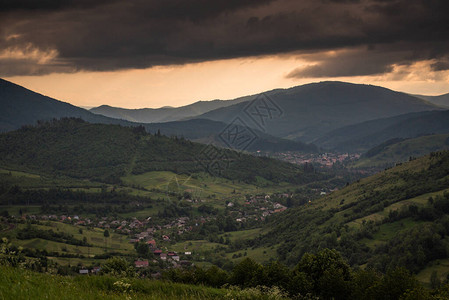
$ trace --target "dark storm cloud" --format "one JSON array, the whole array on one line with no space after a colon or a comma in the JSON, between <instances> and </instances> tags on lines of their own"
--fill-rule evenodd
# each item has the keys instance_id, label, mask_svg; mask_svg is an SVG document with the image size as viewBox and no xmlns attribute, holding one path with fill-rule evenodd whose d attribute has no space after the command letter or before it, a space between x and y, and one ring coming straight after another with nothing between
<instances>
[{"instance_id":1,"label":"dark storm cloud","mask_svg":"<svg viewBox=\"0 0 449 300\"><path fill-rule=\"evenodd\" d=\"M407 64L426 59L435 59L434 70L445 69L449 47L449 27L445 17L449 11L449 1L437 0L277 0L178 0L122 1L64 0L54 1L13 0L0 2L0 75L31 74L85 70L114 70L128 68L144 68L156 65L177 64L226 58L242 57L269 54L306 53L340 49L341 56L309 57L316 64L305 69L293 71L289 76L337 76L366 75L388 72L393 64ZM57 55L52 59L39 59L39 55L44 56L55 51ZM32 58L15 55L15 53L35 53Z\"/></svg>"}]
</instances>

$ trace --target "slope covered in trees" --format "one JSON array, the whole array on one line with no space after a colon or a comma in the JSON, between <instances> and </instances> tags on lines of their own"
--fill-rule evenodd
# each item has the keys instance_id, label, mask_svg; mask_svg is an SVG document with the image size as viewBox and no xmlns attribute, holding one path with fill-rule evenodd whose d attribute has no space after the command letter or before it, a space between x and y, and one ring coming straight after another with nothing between
<instances>
[{"instance_id":1,"label":"slope covered in trees","mask_svg":"<svg viewBox=\"0 0 449 300\"><path fill-rule=\"evenodd\" d=\"M352 266L370 266L382 271L398 266L407 268L415 273L431 267L436 260L448 258L449 240L449 171L449 151L433 153L361 180L327 196L302 207L292 209L273 218L267 226L269 233L253 242L257 245L276 245L279 256L283 261L291 265L300 259L304 253L326 248L333 248L339 250Z\"/></svg>"},{"instance_id":2,"label":"slope covered in trees","mask_svg":"<svg viewBox=\"0 0 449 300\"><path fill-rule=\"evenodd\" d=\"M260 158L242 153L197 143L175 137L167 137L157 133L154 135L146 133L144 127L123 127L119 125L106 125L86 123L80 119L64 119L59 121L42 122L36 127L27 126L17 131L0 134L0 166L7 168L51 174L90 179L102 182L119 183L120 177L130 174L140 174L152 171L171 171L178 174L192 174L202 172L208 172L213 175L246 182L256 182L258 177L273 182L280 182L303 183L322 178L319 174L305 174L301 167L267 158Z\"/></svg>"}]
</instances>

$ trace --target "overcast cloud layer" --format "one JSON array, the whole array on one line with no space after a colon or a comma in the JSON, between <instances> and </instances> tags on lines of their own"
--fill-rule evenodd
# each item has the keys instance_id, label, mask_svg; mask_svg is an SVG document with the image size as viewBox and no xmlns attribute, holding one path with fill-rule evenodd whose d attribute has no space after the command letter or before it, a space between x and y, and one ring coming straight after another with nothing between
<instances>
[{"instance_id":1,"label":"overcast cloud layer","mask_svg":"<svg viewBox=\"0 0 449 300\"><path fill-rule=\"evenodd\" d=\"M406 65L429 60L434 71L449 70L449 1L445 0L221 0L129 0L125 1L87 0L7 0L0 2L0 76L35 75L57 72L96 71L109 71L133 68L146 68L157 65L180 64L228 58L278 54L299 55L311 63L307 66L293 70L288 76L296 78L368 75L390 72L394 65Z\"/></svg>"}]
</instances>

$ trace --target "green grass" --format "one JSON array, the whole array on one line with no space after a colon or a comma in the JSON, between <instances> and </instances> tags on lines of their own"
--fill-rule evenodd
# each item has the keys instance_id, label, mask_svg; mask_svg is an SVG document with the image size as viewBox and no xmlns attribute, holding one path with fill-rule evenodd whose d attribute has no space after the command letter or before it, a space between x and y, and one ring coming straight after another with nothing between
<instances>
[{"instance_id":1,"label":"green grass","mask_svg":"<svg viewBox=\"0 0 449 300\"><path fill-rule=\"evenodd\" d=\"M257 191L257 187L253 185L235 182L222 178L215 178L205 175L207 174L198 175L194 177L183 174L179 175L168 171L155 171L137 175L129 175L121 178L125 184L143 187L148 190L155 188L162 191L173 192L178 194L182 194L185 192L190 192L194 198L201 198L210 197L214 194L221 199L231 197L236 194L241 197L243 193L249 193ZM236 193L233 193L235 189Z\"/></svg>"},{"instance_id":2,"label":"green grass","mask_svg":"<svg viewBox=\"0 0 449 300\"><path fill-rule=\"evenodd\" d=\"M0 174L5 174L9 175L13 177L23 177L36 179L40 179L41 177L40 175L24 172L11 170L3 169L0 168Z\"/></svg>"},{"instance_id":3,"label":"green grass","mask_svg":"<svg viewBox=\"0 0 449 300\"><path fill-rule=\"evenodd\" d=\"M262 234L262 228L256 228L254 229L244 230L229 232L220 236L224 236L222 237L228 236L231 241L234 241L240 239L244 240L247 239L251 239L256 237L260 234Z\"/></svg>"},{"instance_id":4,"label":"green grass","mask_svg":"<svg viewBox=\"0 0 449 300\"><path fill-rule=\"evenodd\" d=\"M434 261L427 266L426 268L419 272L416 276L419 281L425 284L430 284L430 278L433 271L436 271L441 281L444 282L449 274L449 259L441 259Z\"/></svg>"},{"instance_id":5,"label":"green grass","mask_svg":"<svg viewBox=\"0 0 449 300\"><path fill-rule=\"evenodd\" d=\"M215 243L204 240L193 240L191 241L187 241L168 246L167 245L167 249L171 251L175 251L180 253L185 252L192 252L197 253L211 250L218 246L224 246L218 243Z\"/></svg>"},{"instance_id":6,"label":"green grass","mask_svg":"<svg viewBox=\"0 0 449 300\"><path fill-rule=\"evenodd\" d=\"M411 219L407 218L408 219L403 219L397 222L381 224L383 225L380 226L380 230L373 235L374 240L383 241L387 241L392 239L399 231L411 228L412 227L422 223L423 222L417 222Z\"/></svg>"},{"instance_id":7,"label":"green grass","mask_svg":"<svg viewBox=\"0 0 449 300\"><path fill-rule=\"evenodd\" d=\"M36 273L18 268L0 267L0 299L72 299L76 300L81 299L165 299L169 300L182 299L222 299L226 297L227 290L221 289L217 289L201 286L197 286L148 280L134 279L121 279L104 276L84 276L66 277L54 275ZM113 284L119 281L130 284L130 292L119 288Z\"/></svg>"},{"instance_id":8,"label":"green grass","mask_svg":"<svg viewBox=\"0 0 449 300\"><path fill-rule=\"evenodd\" d=\"M30 299L58 299L77 300L110 299L177 300L200 300L219 299L252 300L287 299L276 294L256 289L248 289L242 290L235 288L213 288L200 285L192 285L145 279L127 278L118 278L95 275L63 276L32 272L18 268L0 266L0 300Z\"/></svg>"},{"instance_id":9,"label":"green grass","mask_svg":"<svg viewBox=\"0 0 449 300\"><path fill-rule=\"evenodd\" d=\"M240 250L235 252L229 253L226 254L226 255L228 259L232 259L234 262L238 262L242 260L247 257L248 257L260 263L264 263L269 261L272 258L276 258L277 255L276 250L274 247L259 247L261 248L257 248L253 249L249 248L245 250ZM239 254L243 255L241 257L233 258L234 255L239 255Z\"/></svg>"},{"instance_id":10,"label":"green grass","mask_svg":"<svg viewBox=\"0 0 449 300\"><path fill-rule=\"evenodd\" d=\"M78 263L78 259L85 265L89 265L93 262L92 259L95 255L101 255L110 252L117 252L126 255L135 253L134 246L130 244L128 236L112 233L110 237L104 238L104 230L99 228L94 228L90 230L85 227L81 227L69 224L58 222L49 222L48 225L31 225L41 230L47 230L51 229L56 232L63 232L71 234L77 239L81 240L85 237L92 246L79 246L36 238L26 240L22 240L15 238L16 232L21 229L25 228L26 224L19 224L12 231L2 232L2 236L7 237L14 245L32 249L43 250L50 252L56 252L60 254L75 254L85 256L85 258L76 259L54 258L53 260L64 265ZM83 234L79 233L79 228L83 229Z\"/></svg>"}]
</instances>

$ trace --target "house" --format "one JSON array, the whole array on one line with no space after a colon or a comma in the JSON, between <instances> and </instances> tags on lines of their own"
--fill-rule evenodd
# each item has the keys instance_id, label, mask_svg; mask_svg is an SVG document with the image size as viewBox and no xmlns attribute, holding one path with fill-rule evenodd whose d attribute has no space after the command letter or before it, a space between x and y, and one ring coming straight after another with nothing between
<instances>
[{"instance_id":1,"label":"house","mask_svg":"<svg viewBox=\"0 0 449 300\"><path fill-rule=\"evenodd\" d=\"M96 274L98 274L100 271L101 269L98 265L97 267L93 267L93 270L92 268L91 273Z\"/></svg>"},{"instance_id":2,"label":"house","mask_svg":"<svg viewBox=\"0 0 449 300\"><path fill-rule=\"evenodd\" d=\"M166 235L163 235L162 237L164 241L170 241L170 237Z\"/></svg>"},{"instance_id":3,"label":"house","mask_svg":"<svg viewBox=\"0 0 449 300\"><path fill-rule=\"evenodd\" d=\"M152 240L147 241L148 246L151 248L156 248L156 242L153 238Z\"/></svg>"},{"instance_id":4,"label":"house","mask_svg":"<svg viewBox=\"0 0 449 300\"><path fill-rule=\"evenodd\" d=\"M135 267L137 268L148 267L149 265L149 264L148 260L137 260L139 261L135 261Z\"/></svg>"},{"instance_id":5,"label":"house","mask_svg":"<svg viewBox=\"0 0 449 300\"><path fill-rule=\"evenodd\" d=\"M186 252L183 254L187 255L191 255L191 252Z\"/></svg>"},{"instance_id":6,"label":"house","mask_svg":"<svg viewBox=\"0 0 449 300\"><path fill-rule=\"evenodd\" d=\"M171 257L172 260L180 262L178 261L180 261L180 257L177 255L175 255Z\"/></svg>"},{"instance_id":7,"label":"house","mask_svg":"<svg viewBox=\"0 0 449 300\"><path fill-rule=\"evenodd\" d=\"M79 274L87 275L89 272L89 270L87 269L80 269L79 272Z\"/></svg>"},{"instance_id":8,"label":"house","mask_svg":"<svg viewBox=\"0 0 449 300\"><path fill-rule=\"evenodd\" d=\"M170 251L166 254L169 256L174 256L177 254L175 252L171 251Z\"/></svg>"},{"instance_id":9,"label":"house","mask_svg":"<svg viewBox=\"0 0 449 300\"><path fill-rule=\"evenodd\" d=\"M160 254L160 259L162 260L166 260L167 258L167 254L163 253Z\"/></svg>"},{"instance_id":10,"label":"house","mask_svg":"<svg viewBox=\"0 0 449 300\"><path fill-rule=\"evenodd\" d=\"M162 254L162 250L158 249L157 249L153 251L153 254L156 255L161 255Z\"/></svg>"}]
</instances>

